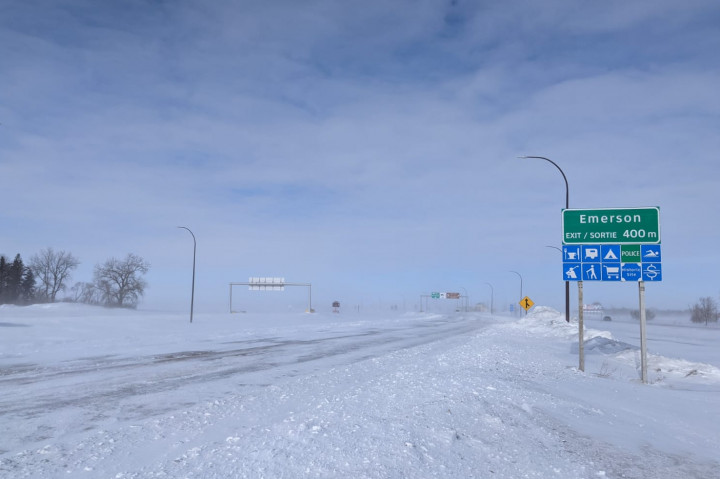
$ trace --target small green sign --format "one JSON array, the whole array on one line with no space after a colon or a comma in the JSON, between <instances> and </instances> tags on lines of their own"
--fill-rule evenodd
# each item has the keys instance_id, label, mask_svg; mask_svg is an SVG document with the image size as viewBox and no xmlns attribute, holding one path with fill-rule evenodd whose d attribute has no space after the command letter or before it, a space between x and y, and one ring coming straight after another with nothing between
<instances>
[{"instance_id":1,"label":"small green sign","mask_svg":"<svg viewBox=\"0 0 720 479\"><path fill-rule=\"evenodd\" d=\"M642 263L641 249L641 245L621 245L621 255L620 259L621 263Z\"/></svg>"},{"instance_id":2,"label":"small green sign","mask_svg":"<svg viewBox=\"0 0 720 479\"><path fill-rule=\"evenodd\" d=\"M562 210L563 244L660 244L659 207L645 207L643 208L610 208L586 210L582 209L566 209Z\"/></svg>"}]
</instances>

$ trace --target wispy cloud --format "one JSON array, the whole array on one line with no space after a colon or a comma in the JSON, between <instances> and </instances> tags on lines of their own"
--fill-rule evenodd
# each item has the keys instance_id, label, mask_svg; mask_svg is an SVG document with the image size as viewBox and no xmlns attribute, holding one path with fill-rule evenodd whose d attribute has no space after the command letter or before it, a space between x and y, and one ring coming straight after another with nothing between
<instances>
[{"instance_id":1,"label":"wispy cloud","mask_svg":"<svg viewBox=\"0 0 720 479\"><path fill-rule=\"evenodd\" d=\"M378 291L377 275L395 275L403 281L383 280L382 294L413 294L432 282L453 281L453 270L469 288L479 289L496 275L509 292L515 278L501 276L524 265L542 303L558 302L559 267L543 246L559 242L559 208L563 206L562 179L546 165L514 159L523 154L549 155L562 164L571 181L572 203L577 206L658 204L668 213L667 238L683 242L695 232L702 249L709 250L717 232L699 234L707 225L680 213L703 203L703 216L716 217L720 211L711 197L720 179L713 155L720 143L716 126L720 108L717 22L720 10L713 1L580 4L576 2L303 2L109 2L36 0L5 6L0 21L0 176L11 205L2 212L1 253L30 255L48 245L70 249L89 264L141 248L158 276L148 296L171 301L178 291L164 286L184 249L173 228L182 223L195 229L207 270L207 304L217 304L231 275L263 275L262 268L311 273L336 296L333 284L356 284L356 290ZM686 285L682 269L657 286L679 291L667 300L684 305L697 289ZM668 240L668 261L686 249Z\"/></svg>"}]
</instances>

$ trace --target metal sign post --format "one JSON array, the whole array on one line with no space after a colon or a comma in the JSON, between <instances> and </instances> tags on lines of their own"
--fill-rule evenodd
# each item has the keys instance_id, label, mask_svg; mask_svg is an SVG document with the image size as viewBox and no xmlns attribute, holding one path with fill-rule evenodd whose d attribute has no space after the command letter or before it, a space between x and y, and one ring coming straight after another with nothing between
<instances>
[{"instance_id":1,"label":"metal sign post","mask_svg":"<svg viewBox=\"0 0 720 479\"><path fill-rule=\"evenodd\" d=\"M584 329L583 296L583 281L578 281L578 299L579 305L578 318L579 326L578 324L579 332L579 370L584 372L585 367L584 346Z\"/></svg>"},{"instance_id":2,"label":"metal sign post","mask_svg":"<svg viewBox=\"0 0 720 479\"><path fill-rule=\"evenodd\" d=\"M646 335L646 319L645 296L645 286L644 281L638 281L639 289L639 301L640 323L641 347L641 377L643 385L647 383L647 358Z\"/></svg>"}]
</instances>

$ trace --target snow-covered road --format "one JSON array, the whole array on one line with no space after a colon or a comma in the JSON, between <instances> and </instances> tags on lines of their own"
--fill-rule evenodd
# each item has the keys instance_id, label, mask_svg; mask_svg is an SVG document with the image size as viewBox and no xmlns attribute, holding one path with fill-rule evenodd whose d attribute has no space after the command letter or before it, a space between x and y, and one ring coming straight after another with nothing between
<instances>
[{"instance_id":1,"label":"snow-covered road","mask_svg":"<svg viewBox=\"0 0 720 479\"><path fill-rule=\"evenodd\" d=\"M542 309L522 320L473 314L441 315L419 314L201 316L190 326L180 316L136 311L124 312L61 305L47 310L12 308L2 310L0 418L4 433L0 442L0 476L10 478L53 477L124 478L292 478L301 477L406 478L410 477L709 478L719 477L720 370L717 365L651 355L653 385L639 384L633 353L607 331L588 331L589 338L601 340L606 352L590 347L585 374L575 369L576 326L565 324L559 313ZM693 345L711 343L718 337L703 330L681 330Z\"/></svg>"},{"instance_id":2,"label":"snow-covered road","mask_svg":"<svg viewBox=\"0 0 720 479\"><path fill-rule=\"evenodd\" d=\"M436 315L421 322L393 322L380 329L375 322L359 322L349 328L335 328L322 324L318 327L304 327L300 336L297 329L274 330L275 336L230 340L206 340L203 349L183 349L187 344L181 343L168 352L165 344L157 345L162 351L153 351L152 337L146 337L146 351L139 355L125 356L120 350L111 354L90 355L58 362L42 360L49 355L42 354L38 363L17 363L0 369L0 388L14 393L0 397L0 420L7 424L17 424L31 434L21 434L12 430L3 441L3 448L14 448L29 442L41 441L54 431L57 416L66 418L61 426L64 433L83 431L100 425L108 418L123 420L145 419L158 414L181 410L188 406L188 397L194 402L214 400L218 395L248 394L255 390L288 378L384 355L390 352L449 337L468 335L482 326L481 322ZM148 402L147 398L161 395L164 401ZM204 325L194 325L199 330Z\"/></svg>"}]
</instances>

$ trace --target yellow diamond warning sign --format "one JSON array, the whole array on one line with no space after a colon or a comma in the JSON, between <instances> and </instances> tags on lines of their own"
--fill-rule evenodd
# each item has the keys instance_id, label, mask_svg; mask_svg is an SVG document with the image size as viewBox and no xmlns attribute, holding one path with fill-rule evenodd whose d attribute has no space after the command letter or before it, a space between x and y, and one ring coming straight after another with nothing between
<instances>
[{"instance_id":1,"label":"yellow diamond warning sign","mask_svg":"<svg viewBox=\"0 0 720 479\"><path fill-rule=\"evenodd\" d=\"M519 303L521 307L525 309L526 313L534 304L534 302L527 296L525 296Z\"/></svg>"}]
</instances>

